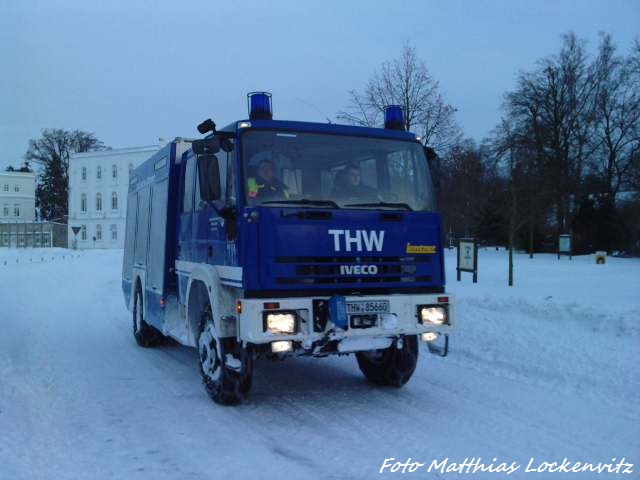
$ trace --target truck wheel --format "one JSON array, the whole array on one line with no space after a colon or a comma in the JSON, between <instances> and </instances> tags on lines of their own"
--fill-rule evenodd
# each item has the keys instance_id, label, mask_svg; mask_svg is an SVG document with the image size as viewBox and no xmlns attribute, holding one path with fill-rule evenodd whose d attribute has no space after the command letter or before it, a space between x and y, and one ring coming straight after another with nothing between
<instances>
[{"instance_id":1,"label":"truck wheel","mask_svg":"<svg viewBox=\"0 0 640 480\"><path fill-rule=\"evenodd\" d=\"M418 357L418 342L416 336L406 336L403 340L403 345L400 350L393 345L386 349L366 352L360 352L356 353L358 365L360 369L368 381L379 385L400 387L408 382L415 370Z\"/></svg>"},{"instance_id":2,"label":"truck wheel","mask_svg":"<svg viewBox=\"0 0 640 480\"><path fill-rule=\"evenodd\" d=\"M244 396L250 390L253 364L250 352L237 343L235 339L218 339L210 304L203 309L200 322L198 340L199 367L203 383L208 394L216 403L224 405L236 405L241 402ZM230 358L234 361L233 365L229 363Z\"/></svg>"},{"instance_id":3,"label":"truck wheel","mask_svg":"<svg viewBox=\"0 0 640 480\"><path fill-rule=\"evenodd\" d=\"M158 346L162 342L163 336L158 330L145 322L144 318L143 295L140 287L138 286L135 293L133 309L133 333L138 345L146 348Z\"/></svg>"}]
</instances>

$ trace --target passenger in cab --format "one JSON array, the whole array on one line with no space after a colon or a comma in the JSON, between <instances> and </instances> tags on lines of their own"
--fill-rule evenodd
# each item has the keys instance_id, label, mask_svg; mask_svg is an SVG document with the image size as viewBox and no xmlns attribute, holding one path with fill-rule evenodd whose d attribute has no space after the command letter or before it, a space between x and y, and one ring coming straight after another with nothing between
<instances>
[{"instance_id":1,"label":"passenger in cab","mask_svg":"<svg viewBox=\"0 0 640 480\"><path fill-rule=\"evenodd\" d=\"M376 190L362 182L361 170L358 164L350 164L342 170L337 173L333 189L333 194L335 197L350 198L356 198L365 200L375 198L376 196Z\"/></svg>"}]
</instances>

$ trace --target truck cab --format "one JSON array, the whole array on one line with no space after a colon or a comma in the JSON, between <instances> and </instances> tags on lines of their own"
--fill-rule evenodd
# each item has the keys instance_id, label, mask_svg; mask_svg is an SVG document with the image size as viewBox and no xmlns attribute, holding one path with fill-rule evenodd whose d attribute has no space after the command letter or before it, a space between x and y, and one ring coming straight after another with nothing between
<instances>
[{"instance_id":1,"label":"truck cab","mask_svg":"<svg viewBox=\"0 0 640 480\"><path fill-rule=\"evenodd\" d=\"M454 301L445 291L441 217L437 212L429 159L418 137L404 130L399 107L387 109L386 128L377 128L272 120L270 95L260 92L249 95L249 117L217 130L211 120L201 123L202 140L176 139L131 174L123 271L124 299L133 316L133 334L141 346L155 346L167 335L198 350L199 367L206 390L216 403L237 404L249 392L255 357L317 356L354 353L365 377L374 384L403 386L416 368L420 341L425 343L429 352L444 356L448 349L448 333L454 326Z\"/></svg>"}]
</instances>

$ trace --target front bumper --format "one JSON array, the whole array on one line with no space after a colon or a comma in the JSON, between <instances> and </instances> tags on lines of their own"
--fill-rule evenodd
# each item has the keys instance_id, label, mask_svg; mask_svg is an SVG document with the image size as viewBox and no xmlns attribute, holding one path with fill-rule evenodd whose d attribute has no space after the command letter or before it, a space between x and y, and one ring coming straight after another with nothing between
<instances>
[{"instance_id":1,"label":"front bumper","mask_svg":"<svg viewBox=\"0 0 640 480\"><path fill-rule=\"evenodd\" d=\"M320 330L314 316L317 312L317 304L319 300L330 302L328 297L299 297L264 299L246 299L241 301L242 307L238 319L238 333L241 341L256 345L263 345L281 341L289 341L295 352L305 354L345 353L383 348L387 348L401 338L408 335L421 335L426 333L447 334L455 327L455 303L452 294L441 294L360 296L344 296L345 302L372 302L389 301L389 314L395 317L394 321L382 321L382 315L373 327L361 328L353 328L350 315L347 325L340 327L329 317ZM278 303L278 310L296 311L298 316L298 328L295 334L275 334L264 330L263 313L270 311L265 306ZM418 305L444 305L448 311L448 321L446 325L421 324L418 317Z\"/></svg>"}]
</instances>

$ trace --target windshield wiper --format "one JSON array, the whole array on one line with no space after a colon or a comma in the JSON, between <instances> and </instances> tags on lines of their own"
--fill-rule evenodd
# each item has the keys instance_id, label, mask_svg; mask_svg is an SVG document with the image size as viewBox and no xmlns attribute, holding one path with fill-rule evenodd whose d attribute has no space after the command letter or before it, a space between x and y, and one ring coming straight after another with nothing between
<instances>
[{"instance_id":1,"label":"windshield wiper","mask_svg":"<svg viewBox=\"0 0 640 480\"><path fill-rule=\"evenodd\" d=\"M341 208L332 200L319 200L301 199L296 200L274 200L261 202L261 205L274 204L280 204L299 205L308 206L306 205L325 207L329 207L337 209Z\"/></svg>"},{"instance_id":2,"label":"windshield wiper","mask_svg":"<svg viewBox=\"0 0 640 480\"><path fill-rule=\"evenodd\" d=\"M346 204L342 207L381 207L398 208L402 208L406 210L413 211L410 205L403 203L382 202L366 203Z\"/></svg>"}]
</instances>

